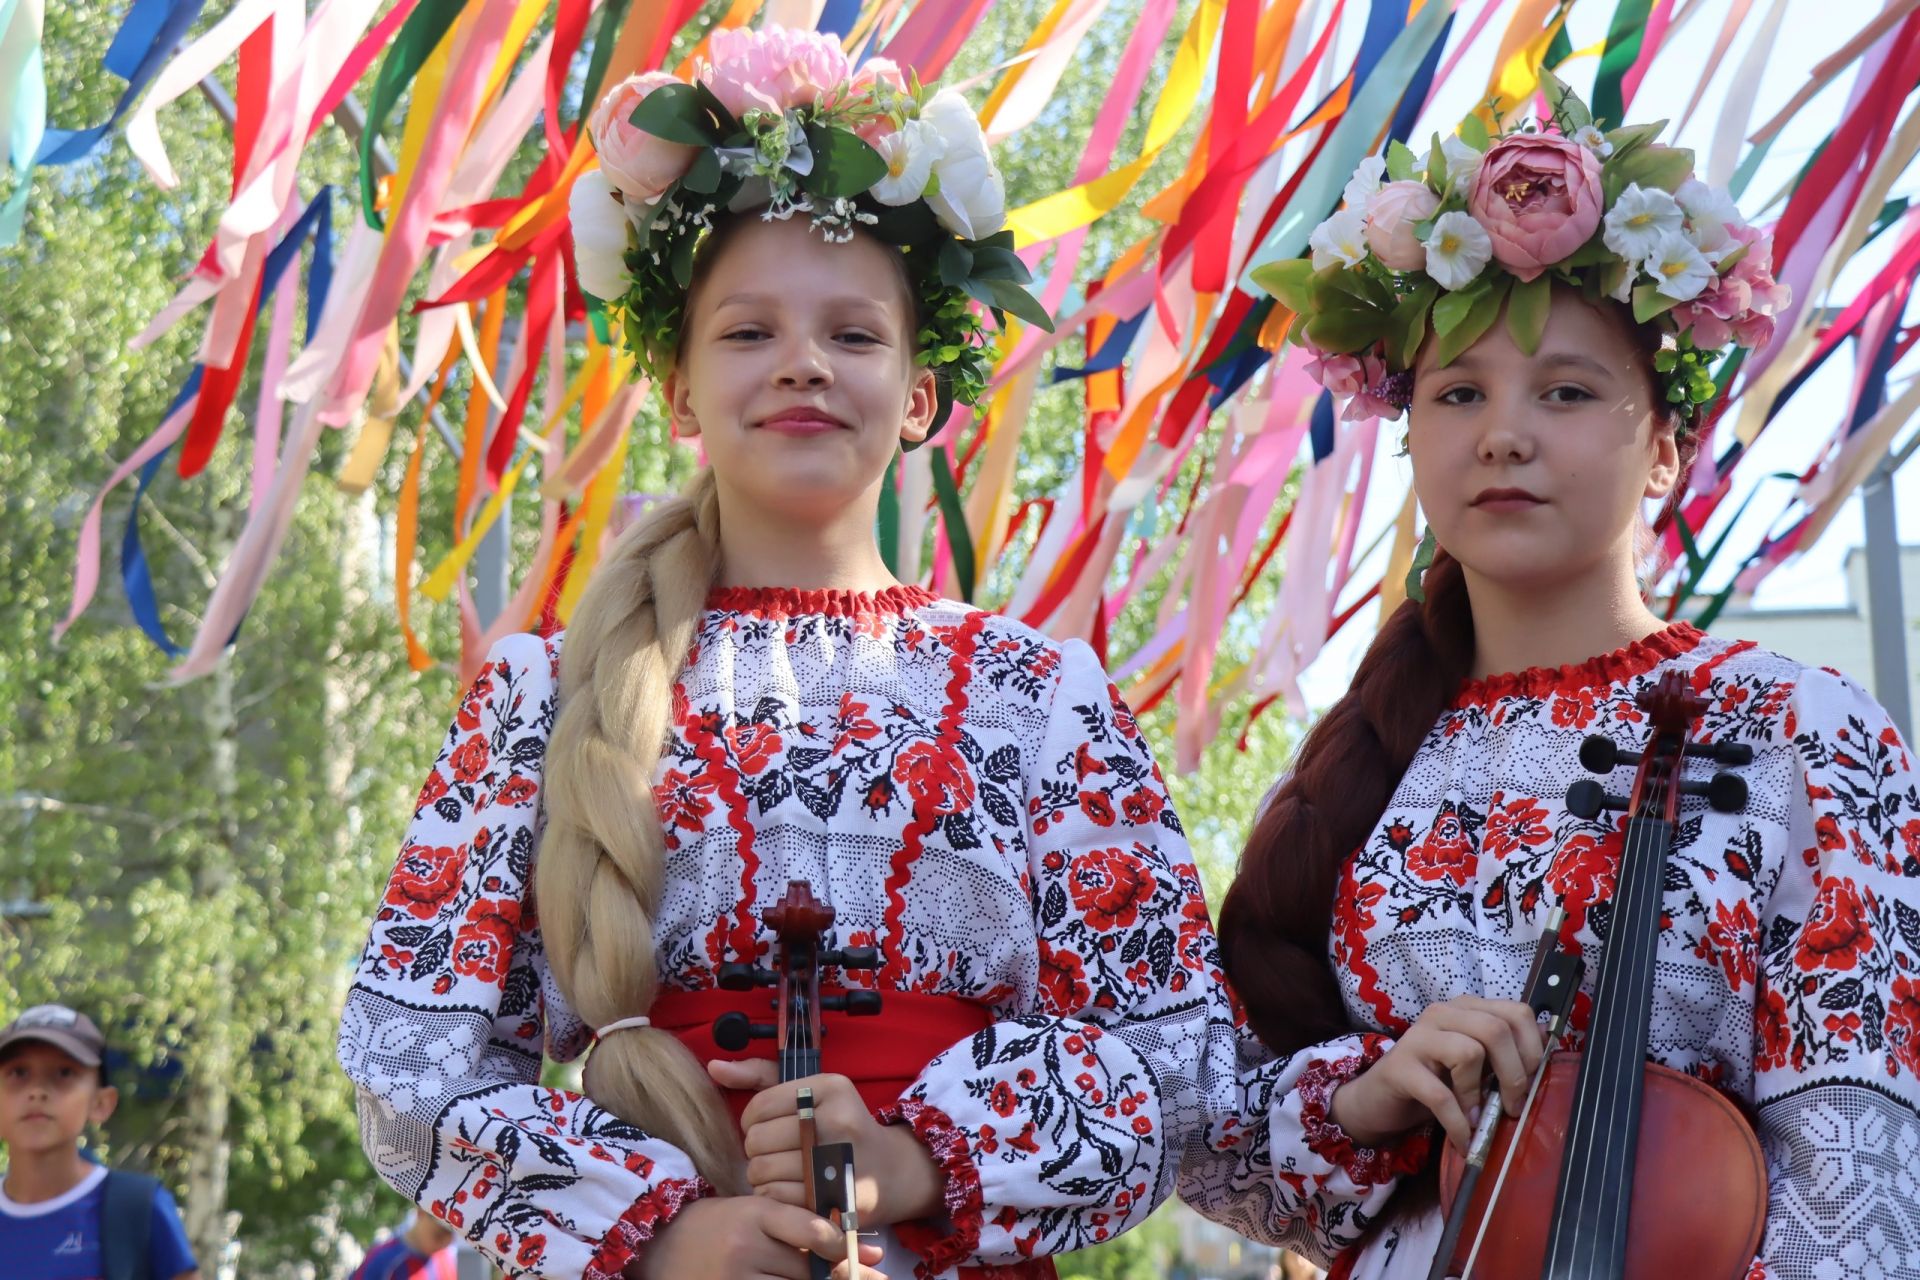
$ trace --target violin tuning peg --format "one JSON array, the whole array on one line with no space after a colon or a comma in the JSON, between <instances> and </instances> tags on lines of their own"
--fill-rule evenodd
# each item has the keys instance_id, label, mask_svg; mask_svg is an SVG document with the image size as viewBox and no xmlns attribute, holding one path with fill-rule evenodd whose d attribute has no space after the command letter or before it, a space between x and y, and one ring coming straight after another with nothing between
<instances>
[{"instance_id":1,"label":"violin tuning peg","mask_svg":"<svg viewBox=\"0 0 1920 1280\"><path fill-rule=\"evenodd\" d=\"M1569 787L1566 797L1566 804L1569 811L1584 819L1592 819L1604 810L1623 810L1629 805L1626 799L1608 794L1599 782L1591 779L1582 779Z\"/></svg>"},{"instance_id":2,"label":"violin tuning peg","mask_svg":"<svg viewBox=\"0 0 1920 1280\"><path fill-rule=\"evenodd\" d=\"M846 1012L851 1016L877 1016L882 1010L882 996L880 992L869 990L854 990L847 993L845 999Z\"/></svg>"},{"instance_id":3,"label":"violin tuning peg","mask_svg":"<svg viewBox=\"0 0 1920 1280\"><path fill-rule=\"evenodd\" d=\"M1751 744L1738 742L1722 742L1714 744L1714 758L1717 763L1727 766L1736 767L1748 765L1753 761L1754 753Z\"/></svg>"},{"instance_id":4,"label":"violin tuning peg","mask_svg":"<svg viewBox=\"0 0 1920 1280\"><path fill-rule=\"evenodd\" d=\"M713 1025L713 1036L717 1045L730 1052L738 1052L745 1049L752 1038L752 1024L747 1015L736 1011L722 1015L716 1019Z\"/></svg>"},{"instance_id":5,"label":"violin tuning peg","mask_svg":"<svg viewBox=\"0 0 1920 1280\"><path fill-rule=\"evenodd\" d=\"M1621 750L1614 740L1602 734L1591 734L1583 740L1579 754L1580 763L1590 772L1603 775L1610 773L1622 764L1637 764L1640 758L1639 754Z\"/></svg>"},{"instance_id":6,"label":"violin tuning peg","mask_svg":"<svg viewBox=\"0 0 1920 1280\"><path fill-rule=\"evenodd\" d=\"M1720 813L1736 813L1743 810L1749 797L1748 787L1744 779L1732 773L1721 772L1704 782L1687 782L1682 785L1682 793L1706 797L1711 808Z\"/></svg>"},{"instance_id":7,"label":"violin tuning peg","mask_svg":"<svg viewBox=\"0 0 1920 1280\"><path fill-rule=\"evenodd\" d=\"M845 969L864 970L873 970L879 967L879 959L877 949L873 947L848 947L838 951L826 962Z\"/></svg>"},{"instance_id":8,"label":"violin tuning peg","mask_svg":"<svg viewBox=\"0 0 1920 1280\"><path fill-rule=\"evenodd\" d=\"M755 966L742 962L725 962L718 967L717 983L720 988L732 991L750 991L758 984L759 975Z\"/></svg>"}]
</instances>

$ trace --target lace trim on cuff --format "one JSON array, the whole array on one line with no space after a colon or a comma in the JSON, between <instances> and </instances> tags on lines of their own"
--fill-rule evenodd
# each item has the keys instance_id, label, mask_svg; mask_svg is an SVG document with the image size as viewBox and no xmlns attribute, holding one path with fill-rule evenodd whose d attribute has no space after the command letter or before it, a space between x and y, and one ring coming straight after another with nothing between
<instances>
[{"instance_id":1,"label":"lace trim on cuff","mask_svg":"<svg viewBox=\"0 0 1920 1280\"><path fill-rule=\"evenodd\" d=\"M685 1204L715 1194L715 1188L703 1178L662 1180L639 1197L608 1230L584 1272L581 1280L621 1280L624 1268Z\"/></svg>"},{"instance_id":2,"label":"lace trim on cuff","mask_svg":"<svg viewBox=\"0 0 1920 1280\"><path fill-rule=\"evenodd\" d=\"M1301 1115L1306 1144L1311 1152L1342 1170L1357 1187L1371 1187L1418 1171L1429 1159L1433 1136L1431 1125L1417 1128L1393 1143L1377 1147L1359 1145L1329 1116L1328 1107L1333 1090L1372 1066L1391 1047L1392 1041L1383 1035L1364 1036L1362 1053L1330 1061L1316 1060L1299 1076L1294 1087L1302 1100Z\"/></svg>"},{"instance_id":3,"label":"lace trim on cuff","mask_svg":"<svg viewBox=\"0 0 1920 1280\"><path fill-rule=\"evenodd\" d=\"M984 1216L983 1196L978 1170L974 1163L966 1135L942 1110L909 1096L876 1113L881 1124L906 1124L929 1150L943 1176L943 1194L947 1223L942 1225L929 1219L894 1223L895 1237L925 1260L926 1270L937 1273L951 1268L973 1255L979 1246Z\"/></svg>"}]
</instances>

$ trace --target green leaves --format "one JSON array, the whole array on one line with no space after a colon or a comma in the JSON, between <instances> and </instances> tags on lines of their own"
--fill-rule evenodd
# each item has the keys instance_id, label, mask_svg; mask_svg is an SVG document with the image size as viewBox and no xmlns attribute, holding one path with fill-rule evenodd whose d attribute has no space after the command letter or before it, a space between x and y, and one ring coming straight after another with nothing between
<instances>
[{"instance_id":1,"label":"green leaves","mask_svg":"<svg viewBox=\"0 0 1920 1280\"><path fill-rule=\"evenodd\" d=\"M1410 369L1427 334L1429 313L1439 292L1438 285L1428 279L1412 292L1402 297L1392 312L1386 341L1389 366L1398 369Z\"/></svg>"},{"instance_id":2,"label":"green leaves","mask_svg":"<svg viewBox=\"0 0 1920 1280\"><path fill-rule=\"evenodd\" d=\"M1389 180L1396 181L1411 180L1414 176L1414 171L1417 160L1413 153L1403 143L1396 139L1389 145L1386 155L1386 172Z\"/></svg>"},{"instance_id":3,"label":"green leaves","mask_svg":"<svg viewBox=\"0 0 1920 1280\"><path fill-rule=\"evenodd\" d=\"M1517 281L1513 284L1507 306L1506 318L1508 331L1516 346L1525 354L1531 356L1538 350L1551 306L1551 277L1545 273L1528 282Z\"/></svg>"},{"instance_id":4,"label":"green leaves","mask_svg":"<svg viewBox=\"0 0 1920 1280\"><path fill-rule=\"evenodd\" d=\"M695 86L690 84L664 85L647 95L629 117L633 125L667 141L694 146L711 146L719 141L710 134Z\"/></svg>"},{"instance_id":5,"label":"green leaves","mask_svg":"<svg viewBox=\"0 0 1920 1280\"><path fill-rule=\"evenodd\" d=\"M798 180L802 189L827 199L850 198L863 194L888 174L886 162L875 149L855 134L841 129L816 123L806 126L806 135L813 154L812 170Z\"/></svg>"},{"instance_id":6,"label":"green leaves","mask_svg":"<svg viewBox=\"0 0 1920 1280\"><path fill-rule=\"evenodd\" d=\"M1623 156L1617 155L1608 161L1602 172L1603 193L1609 205L1630 185L1636 184L1644 188L1656 188L1673 194L1692 173L1694 166L1694 152L1690 149L1647 144Z\"/></svg>"},{"instance_id":7,"label":"green leaves","mask_svg":"<svg viewBox=\"0 0 1920 1280\"><path fill-rule=\"evenodd\" d=\"M1309 259L1295 258L1268 263L1253 270L1251 277L1254 283L1277 299L1283 306L1297 314L1308 311L1311 307L1313 268Z\"/></svg>"},{"instance_id":8,"label":"green leaves","mask_svg":"<svg viewBox=\"0 0 1920 1280\"><path fill-rule=\"evenodd\" d=\"M1553 117L1568 133L1592 125L1593 117L1587 105L1562 81L1551 71L1543 67L1541 71L1541 86Z\"/></svg>"},{"instance_id":9,"label":"green leaves","mask_svg":"<svg viewBox=\"0 0 1920 1280\"><path fill-rule=\"evenodd\" d=\"M1398 299L1389 285L1362 272L1335 266L1318 273L1312 279L1306 334L1311 341L1325 350L1346 354L1361 350L1386 337Z\"/></svg>"},{"instance_id":10,"label":"green leaves","mask_svg":"<svg viewBox=\"0 0 1920 1280\"><path fill-rule=\"evenodd\" d=\"M1438 365L1444 367L1479 340L1490 328L1499 315L1514 279L1510 276L1500 273L1490 277L1484 276L1467 289L1448 296L1435 304L1435 355ZM1470 297L1463 314L1451 317L1452 322L1445 330L1441 328L1440 312L1443 305L1463 296Z\"/></svg>"},{"instance_id":11,"label":"green leaves","mask_svg":"<svg viewBox=\"0 0 1920 1280\"><path fill-rule=\"evenodd\" d=\"M1632 293L1632 310L1636 322L1644 324L1679 305L1679 301L1660 293L1654 284L1641 284L1634 287Z\"/></svg>"}]
</instances>

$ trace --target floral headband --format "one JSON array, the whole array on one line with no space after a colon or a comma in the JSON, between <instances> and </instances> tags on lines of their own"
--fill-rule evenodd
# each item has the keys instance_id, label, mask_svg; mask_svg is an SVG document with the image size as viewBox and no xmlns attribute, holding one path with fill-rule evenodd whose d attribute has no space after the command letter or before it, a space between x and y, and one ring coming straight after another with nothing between
<instances>
[{"instance_id":1,"label":"floral headband","mask_svg":"<svg viewBox=\"0 0 1920 1280\"><path fill-rule=\"evenodd\" d=\"M862 227L901 250L923 313L917 359L937 374L939 403L934 426L943 424L955 402L971 404L984 392L992 367L976 303L1004 328L1006 312L1051 332L1051 318L1026 288L1032 279L1005 226L1004 188L974 111L956 89L933 92L883 59L868 60L856 73L837 40L821 34L774 27L759 31L716 30L688 80L660 71L629 78L602 97L588 123L601 168L576 180L570 208L581 287L618 317L623 344L652 376L664 376L677 348L697 248L718 212L760 209L767 221L805 215L828 242L848 241Z\"/></svg>"},{"instance_id":2,"label":"floral headband","mask_svg":"<svg viewBox=\"0 0 1920 1280\"><path fill-rule=\"evenodd\" d=\"M1537 350L1545 326L1553 281L1580 287L1591 302L1606 298L1630 305L1636 323L1658 325L1666 339L1654 360L1658 390L1685 430L1694 429L1722 386L1708 366L1729 347L1760 348L1773 338L1774 316L1789 304L1792 291L1772 278L1772 234L1745 225L1728 194L1693 177L1693 152L1653 143L1666 122L1600 131L1583 101L1549 72L1542 79L1553 119L1495 139L1471 116L1458 137L1435 138L1424 165L1400 142L1362 163L1344 191L1345 206L1310 235L1310 258L1280 261L1254 271L1253 279L1297 315L1288 337L1315 354L1306 371L1335 395L1349 398L1343 417L1396 417L1411 403L1413 362L1430 331L1443 367L1480 339L1505 309L1511 338L1528 355Z\"/></svg>"}]
</instances>

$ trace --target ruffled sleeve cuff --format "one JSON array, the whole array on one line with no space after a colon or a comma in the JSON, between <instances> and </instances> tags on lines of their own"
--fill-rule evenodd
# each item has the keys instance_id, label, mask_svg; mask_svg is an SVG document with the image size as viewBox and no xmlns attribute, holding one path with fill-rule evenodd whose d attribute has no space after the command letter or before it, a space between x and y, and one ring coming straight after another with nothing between
<instances>
[{"instance_id":1,"label":"ruffled sleeve cuff","mask_svg":"<svg viewBox=\"0 0 1920 1280\"><path fill-rule=\"evenodd\" d=\"M703 1178L662 1180L642 1195L616 1220L603 1237L581 1280L621 1280L625 1268L685 1204L715 1194L715 1188Z\"/></svg>"},{"instance_id":2,"label":"ruffled sleeve cuff","mask_svg":"<svg viewBox=\"0 0 1920 1280\"><path fill-rule=\"evenodd\" d=\"M1386 1036L1364 1035L1361 1053L1333 1060L1315 1060L1299 1076L1294 1087L1301 1104L1300 1117L1306 1145L1312 1153L1344 1172L1358 1189L1371 1187L1419 1171L1430 1157L1434 1134L1431 1124L1410 1131L1395 1142L1379 1146L1360 1146L1330 1117L1328 1108L1334 1090L1375 1064L1394 1043Z\"/></svg>"},{"instance_id":3,"label":"ruffled sleeve cuff","mask_svg":"<svg viewBox=\"0 0 1920 1280\"><path fill-rule=\"evenodd\" d=\"M941 1173L946 1221L927 1219L894 1223L895 1237L925 1260L926 1269L936 1273L951 1269L972 1256L979 1247L983 1227L984 1207L980 1176L972 1157L966 1134L940 1109L909 1096L876 1113L880 1124L907 1124L918 1140L927 1147Z\"/></svg>"}]
</instances>

